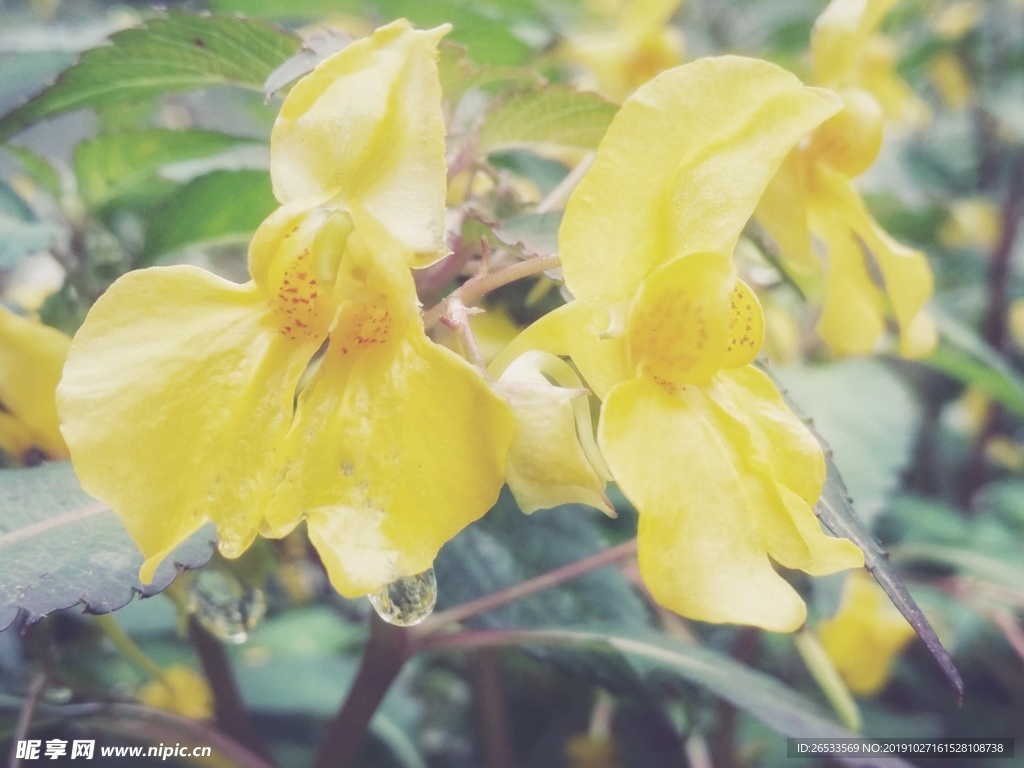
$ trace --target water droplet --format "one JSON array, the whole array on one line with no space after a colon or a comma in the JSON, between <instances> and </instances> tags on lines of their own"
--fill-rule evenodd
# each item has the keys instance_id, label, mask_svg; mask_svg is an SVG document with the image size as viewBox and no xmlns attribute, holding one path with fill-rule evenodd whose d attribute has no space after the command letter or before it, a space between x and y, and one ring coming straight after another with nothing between
<instances>
[{"instance_id":1,"label":"water droplet","mask_svg":"<svg viewBox=\"0 0 1024 768\"><path fill-rule=\"evenodd\" d=\"M384 621L397 626L414 626L425 620L433 611L437 595L437 584L434 570L432 568L419 574L401 578L388 584L378 592L367 597L376 612Z\"/></svg>"},{"instance_id":2,"label":"water droplet","mask_svg":"<svg viewBox=\"0 0 1024 768\"><path fill-rule=\"evenodd\" d=\"M188 609L202 626L214 636L228 643L239 644L247 641L249 632L258 624L265 612L266 604L264 593L260 590L243 583L232 574L212 569L198 572L189 592Z\"/></svg>"}]
</instances>

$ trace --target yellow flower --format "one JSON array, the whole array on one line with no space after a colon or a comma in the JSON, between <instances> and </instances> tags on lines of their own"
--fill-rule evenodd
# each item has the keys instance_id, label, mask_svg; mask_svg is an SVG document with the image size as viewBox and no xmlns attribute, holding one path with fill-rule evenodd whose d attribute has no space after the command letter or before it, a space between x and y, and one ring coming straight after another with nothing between
<instances>
[{"instance_id":1,"label":"yellow flower","mask_svg":"<svg viewBox=\"0 0 1024 768\"><path fill-rule=\"evenodd\" d=\"M213 695L206 678L186 666L175 665L164 670L160 678L145 685L139 693L139 700L149 706L169 711L194 720L207 720L213 718Z\"/></svg>"},{"instance_id":2,"label":"yellow flower","mask_svg":"<svg viewBox=\"0 0 1024 768\"><path fill-rule=\"evenodd\" d=\"M57 330L18 315L0 305L0 449L23 463L34 463L40 460L67 458L67 450L59 429L55 393L71 340Z\"/></svg>"},{"instance_id":3,"label":"yellow flower","mask_svg":"<svg viewBox=\"0 0 1024 768\"><path fill-rule=\"evenodd\" d=\"M900 353L907 357L920 357L930 352L938 339L934 323L923 308L932 294L933 276L923 254L896 241L874 220L851 182L874 162L881 147L884 115L879 99L867 90L871 82L856 65L874 29L895 0L833 0L815 25L812 43L817 84L836 88L844 108L815 130L807 143L792 152L766 190L755 215L780 248L784 260L796 272L806 276L825 270L819 333L829 345L842 354L869 353L884 332L886 316L893 316L900 330ZM813 244L815 238L826 256L827 269L821 265ZM864 249L870 251L879 274L874 275Z\"/></svg>"},{"instance_id":4,"label":"yellow flower","mask_svg":"<svg viewBox=\"0 0 1024 768\"><path fill-rule=\"evenodd\" d=\"M669 24L682 0L616 0L599 4L596 10L607 20L609 28L603 31L586 32L568 35L560 50L562 56L567 62L582 67L587 73L580 84L584 87L598 91L612 100L620 101L661 71L680 64L683 60L684 45L681 33Z\"/></svg>"},{"instance_id":5,"label":"yellow flower","mask_svg":"<svg viewBox=\"0 0 1024 768\"><path fill-rule=\"evenodd\" d=\"M65 435L83 488L115 509L146 557L141 576L147 582L167 553L207 521L216 522L223 554L236 558L258 535L283 536L303 520L337 590L349 597L376 591L388 582L429 569L440 546L490 507L500 490L512 427L508 407L465 360L428 340L423 329L410 267L426 266L444 254L445 139L435 45L448 28L420 32L399 20L327 59L295 85L283 104L271 138L271 177L281 207L258 228L248 253L252 281L238 285L187 265L127 273L96 303L74 342L57 396ZM300 389L300 379L326 342L321 361Z\"/></svg>"},{"instance_id":6,"label":"yellow flower","mask_svg":"<svg viewBox=\"0 0 1024 768\"><path fill-rule=\"evenodd\" d=\"M804 87L794 76L766 62L728 57L698 61L659 75L624 103L598 150L593 165L569 200L559 237L565 283L576 299L530 327L494 364L499 370L526 347L570 356L602 404L598 441L614 480L640 513L638 538L640 571L655 600L676 612L704 621L745 623L780 631L794 631L806 618L804 602L773 567L772 561L818 575L861 564L863 556L851 542L824 536L811 509L822 489L826 466L819 444L786 406L768 377L749 365L762 345L763 317L755 296L736 275L730 259L741 231L780 162L803 135L838 109L838 100L828 92Z\"/></svg>"},{"instance_id":7,"label":"yellow flower","mask_svg":"<svg viewBox=\"0 0 1024 768\"><path fill-rule=\"evenodd\" d=\"M881 589L866 572L859 571L849 575L839 610L834 617L821 623L817 631L823 646L852 692L863 695L870 695L880 690L887 680L894 660L915 635L914 631Z\"/></svg>"}]
</instances>

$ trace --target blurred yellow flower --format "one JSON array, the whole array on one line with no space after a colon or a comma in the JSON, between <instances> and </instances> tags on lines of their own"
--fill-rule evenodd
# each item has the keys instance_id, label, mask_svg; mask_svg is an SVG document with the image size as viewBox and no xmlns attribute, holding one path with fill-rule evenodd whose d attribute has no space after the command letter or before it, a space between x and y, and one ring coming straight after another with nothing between
<instances>
[{"instance_id":1,"label":"blurred yellow flower","mask_svg":"<svg viewBox=\"0 0 1024 768\"><path fill-rule=\"evenodd\" d=\"M571 196L558 236L566 284L576 299L532 325L494 364L499 371L524 348L570 355L592 391L603 400L597 439L613 478L640 513L638 538L640 571L655 600L678 613L704 621L745 623L779 631L793 631L805 621L806 609L800 597L775 570L771 561L818 575L861 564L862 554L851 542L824 536L812 511L825 477L822 449L764 374L749 365L763 343L763 317L754 293L736 275L730 259L739 235L778 164L802 136L838 109L838 100L829 92L804 87L794 76L764 61L725 57L701 60L659 75L624 103L599 148L593 165Z\"/></svg>"},{"instance_id":2,"label":"blurred yellow flower","mask_svg":"<svg viewBox=\"0 0 1024 768\"><path fill-rule=\"evenodd\" d=\"M953 53L943 53L935 56L929 64L929 72L931 79L944 103L950 110L961 110L968 106L971 102L973 91L971 80L959 56Z\"/></svg>"},{"instance_id":3,"label":"blurred yellow flower","mask_svg":"<svg viewBox=\"0 0 1024 768\"><path fill-rule=\"evenodd\" d=\"M839 610L834 617L821 623L817 631L822 644L851 691L861 695L871 695L881 690L888 679L891 668L897 656L915 636L915 632L870 575L864 571L856 571L848 578Z\"/></svg>"},{"instance_id":4,"label":"blurred yellow flower","mask_svg":"<svg viewBox=\"0 0 1024 768\"><path fill-rule=\"evenodd\" d=\"M418 32L399 20L327 59L294 86L283 104L271 138L271 178L281 206L257 229L248 254L252 281L238 286L189 265L127 273L97 302L75 339L57 396L65 435L83 488L117 512L146 557L141 576L147 582L165 556L206 521L217 523L222 553L236 558L258 534L282 537L303 520L336 589L349 597L374 592L395 579L427 570L444 542L491 507L501 486L512 425L508 407L465 360L429 340L424 333L410 267L424 267L444 255L445 141L435 48L448 27ZM326 342L320 365L299 390L300 378Z\"/></svg>"},{"instance_id":5,"label":"blurred yellow flower","mask_svg":"<svg viewBox=\"0 0 1024 768\"><path fill-rule=\"evenodd\" d=\"M139 700L146 705L175 713L193 720L207 720L213 718L213 696L212 691L205 677L186 666L176 665L164 670L161 677L145 685L139 692Z\"/></svg>"},{"instance_id":6,"label":"blurred yellow flower","mask_svg":"<svg viewBox=\"0 0 1024 768\"><path fill-rule=\"evenodd\" d=\"M975 248L987 251L995 247L1002 233L1002 219L1000 210L994 203L983 198L969 198L955 201L948 206L949 217L939 229L938 240L947 247L962 247Z\"/></svg>"},{"instance_id":7,"label":"blurred yellow flower","mask_svg":"<svg viewBox=\"0 0 1024 768\"><path fill-rule=\"evenodd\" d=\"M874 162L881 147L884 113L878 97L867 90L873 83L858 66L859 58L880 20L896 0L833 0L816 22L812 39L816 84L836 89L844 108L815 130L807 143L791 153L767 189L754 215L779 246L784 260L796 273L816 274L824 270L823 305L817 331L828 344L841 354L869 353L885 331L885 318L893 315L900 331L900 354L918 358L930 352L938 339L934 323L924 308L932 293L933 277L924 255L895 241L873 218L851 182ZM825 252L823 260L817 255L814 242Z\"/></svg>"},{"instance_id":8,"label":"blurred yellow flower","mask_svg":"<svg viewBox=\"0 0 1024 768\"><path fill-rule=\"evenodd\" d=\"M60 432L54 396L71 340L60 331L16 314L0 305L0 448L20 463L35 463L42 460L67 458L67 449Z\"/></svg>"},{"instance_id":9,"label":"blurred yellow flower","mask_svg":"<svg viewBox=\"0 0 1024 768\"><path fill-rule=\"evenodd\" d=\"M583 69L585 73L579 82L582 87L597 91L614 101L620 101L660 72L682 63L684 54L684 44L681 32L669 24L682 0L613 0L609 2L590 3L594 10L602 17L605 29L597 31L585 31L568 34L559 51L564 60Z\"/></svg>"}]
</instances>

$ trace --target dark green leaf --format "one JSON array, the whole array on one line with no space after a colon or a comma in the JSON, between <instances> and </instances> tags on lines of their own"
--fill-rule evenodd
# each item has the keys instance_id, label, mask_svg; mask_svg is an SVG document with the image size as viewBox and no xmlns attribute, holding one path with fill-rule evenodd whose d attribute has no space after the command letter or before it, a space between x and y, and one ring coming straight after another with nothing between
<instances>
[{"instance_id":1,"label":"dark green leaf","mask_svg":"<svg viewBox=\"0 0 1024 768\"><path fill-rule=\"evenodd\" d=\"M442 610L522 582L600 551L607 545L597 526L599 512L581 505L571 505L540 511L528 517L520 512L506 491L496 507L485 518L466 529L444 547L435 564L439 588L438 609ZM489 627L526 627L547 624L555 617L578 620L581 626L613 626L641 629L649 626L649 618L643 602L618 568L609 566L474 618L472 624Z\"/></svg>"},{"instance_id":2,"label":"dark green leaf","mask_svg":"<svg viewBox=\"0 0 1024 768\"><path fill-rule=\"evenodd\" d=\"M486 115L477 144L483 153L523 145L544 144L592 150L596 148L607 129L618 108L594 93L580 92L566 86L549 86L542 89L514 92L501 99Z\"/></svg>"},{"instance_id":3,"label":"dark green leaf","mask_svg":"<svg viewBox=\"0 0 1024 768\"><path fill-rule=\"evenodd\" d=\"M109 45L92 49L84 53L77 64L64 71L53 85L0 120L0 142L43 119L74 109L103 106L122 101L141 99L152 95L227 84L260 90L268 74L293 53L299 42L292 35L261 22L237 18L171 12L167 17L152 19L143 26L119 32L112 36Z\"/></svg>"},{"instance_id":4,"label":"dark green leaf","mask_svg":"<svg viewBox=\"0 0 1024 768\"><path fill-rule=\"evenodd\" d=\"M167 588L181 568L197 568L207 561L211 554L210 533L200 531L169 556L159 568L151 584L142 585L137 575L144 559L114 513L82 492L70 463L52 463L33 468L0 470L0 630L19 620L32 623L52 612L81 604L88 613L106 613L124 607L136 592L148 597Z\"/></svg>"},{"instance_id":5,"label":"dark green leaf","mask_svg":"<svg viewBox=\"0 0 1024 768\"><path fill-rule=\"evenodd\" d=\"M269 176L265 171L245 170L241 171L217 171L197 178L186 184L154 214L147 235L145 250L147 260L190 246L204 244L247 243L259 225L278 205L272 193Z\"/></svg>"},{"instance_id":6,"label":"dark green leaf","mask_svg":"<svg viewBox=\"0 0 1024 768\"><path fill-rule=\"evenodd\" d=\"M214 156L240 146L256 144L251 140L212 131L175 131L154 129L101 135L78 145L73 160L81 196L92 208L100 208L120 196L145 194L145 188L153 183L158 172L170 164Z\"/></svg>"},{"instance_id":7,"label":"dark green leaf","mask_svg":"<svg viewBox=\"0 0 1024 768\"><path fill-rule=\"evenodd\" d=\"M807 738L850 738L860 736L820 716L821 706L810 701L773 678L743 665L726 655L704 647L686 644L661 636L641 632L629 635L581 632L570 629L547 629L534 631L494 632L496 644L550 647L600 654L619 654L641 675L671 673L706 689L756 718L783 736ZM909 764L897 758L870 758L851 756L842 761L858 768L912 768ZM487 642L486 633L475 634L474 643Z\"/></svg>"}]
</instances>

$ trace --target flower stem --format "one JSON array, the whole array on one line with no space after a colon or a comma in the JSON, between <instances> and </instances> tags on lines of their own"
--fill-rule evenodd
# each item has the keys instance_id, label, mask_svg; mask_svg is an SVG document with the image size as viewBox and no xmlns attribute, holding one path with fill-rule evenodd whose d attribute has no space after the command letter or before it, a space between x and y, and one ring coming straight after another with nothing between
<instances>
[{"instance_id":1,"label":"flower stem","mask_svg":"<svg viewBox=\"0 0 1024 768\"><path fill-rule=\"evenodd\" d=\"M46 689L47 679L45 673L38 673L33 679L27 695L18 717L14 732L11 737L11 748L8 766L12 768L19 768L22 762L21 758L17 756L16 748L19 741L25 740L30 730L33 716L37 705Z\"/></svg>"},{"instance_id":2,"label":"flower stem","mask_svg":"<svg viewBox=\"0 0 1024 768\"><path fill-rule=\"evenodd\" d=\"M418 651L419 643L449 625L457 623L528 596L551 588L559 584L576 578L635 554L638 543L635 538L622 544L606 549L567 565L499 591L480 597L434 615L428 622L412 630Z\"/></svg>"},{"instance_id":3,"label":"flower stem","mask_svg":"<svg viewBox=\"0 0 1024 768\"><path fill-rule=\"evenodd\" d=\"M354 765L371 719L410 654L410 636L406 629L385 623L375 614L371 614L369 639L356 677L341 707L327 727L325 734L320 744L313 768L349 768Z\"/></svg>"},{"instance_id":4,"label":"flower stem","mask_svg":"<svg viewBox=\"0 0 1024 768\"><path fill-rule=\"evenodd\" d=\"M560 261L558 255L544 255L527 259L495 272L472 277L461 286L447 299L434 306L423 315L424 328L428 330L438 323L446 312L449 299L454 298L460 299L465 305L471 305L490 292L520 279L537 275L560 266Z\"/></svg>"},{"instance_id":5,"label":"flower stem","mask_svg":"<svg viewBox=\"0 0 1024 768\"><path fill-rule=\"evenodd\" d=\"M228 658L220 641L204 629L192 616L189 620L189 636L196 651L214 696L214 712L217 724L222 732L263 759L269 760L271 755L254 724L240 695Z\"/></svg>"}]
</instances>

